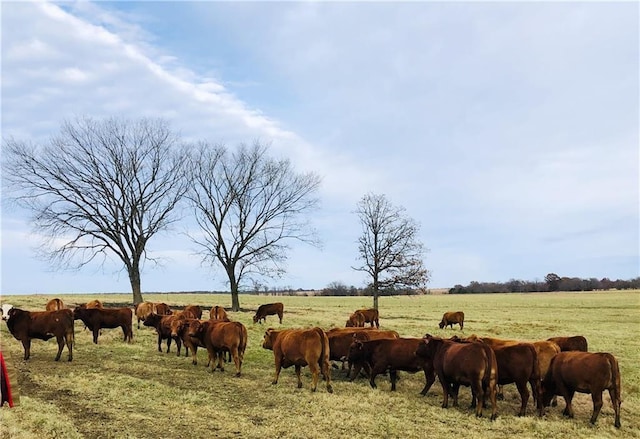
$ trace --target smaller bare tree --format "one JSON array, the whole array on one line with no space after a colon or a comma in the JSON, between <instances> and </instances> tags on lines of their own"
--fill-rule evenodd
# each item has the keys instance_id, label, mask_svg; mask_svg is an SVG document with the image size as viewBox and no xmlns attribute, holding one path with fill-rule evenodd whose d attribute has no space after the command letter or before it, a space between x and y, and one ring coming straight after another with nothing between
<instances>
[{"instance_id":1,"label":"smaller bare tree","mask_svg":"<svg viewBox=\"0 0 640 439\"><path fill-rule=\"evenodd\" d=\"M79 269L99 257L106 258L114 256L122 262L130 280L134 303L142 302L141 283L141 272L143 260L150 259L146 251L149 240L159 232L168 228L177 218L173 213L186 188L184 177L185 154L179 149L180 141L165 121L143 119L135 121L116 119L97 120L85 118L63 123L60 133L42 147L13 139L3 142L3 183L17 203L31 211L33 229L45 238L41 253L57 267Z\"/></svg>"},{"instance_id":2,"label":"smaller bare tree","mask_svg":"<svg viewBox=\"0 0 640 439\"><path fill-rule=\"evenodd\" d=\"M361 265L353 268L358 271L366 272L371 278L371 287L373 294L373 306L378 310L378 299L380 291L388 288L403 287L421 287L429 281L429 272L423 267L423 256L425 248L418 238L419 226L414 220L406 216L404 208L393 206L384 195L368 194L359 201L356 212L359 217L362 228L362 234L358 241L359 259L363 261Z\"/></svg>"},{"instance_id":3,"label":"smaller bare tree","mask_svg":"<svg viewBox=\"0 0 640 439\"><path fill-rule=\"evenodd\" d=\"M315 196L321 179L314 173L299 174L295 172L289 160L276 160L269 157L265 146L256 143L251 147L241 145L235 152L229 152L226 148L203 143L194 151L189 169L190 188L186 196L190 201L201 233L190 237L200 247L203 260L211 264L220 263L224 269L228 279L232 298L232 311L238 311L240 306L238 293L242 283L256 276L275 278L284 273L283 263L287 260L288 244L292 239L315 244L317 240L304 214L317 207L318 200Z\"/></svg>"}]
</instances>

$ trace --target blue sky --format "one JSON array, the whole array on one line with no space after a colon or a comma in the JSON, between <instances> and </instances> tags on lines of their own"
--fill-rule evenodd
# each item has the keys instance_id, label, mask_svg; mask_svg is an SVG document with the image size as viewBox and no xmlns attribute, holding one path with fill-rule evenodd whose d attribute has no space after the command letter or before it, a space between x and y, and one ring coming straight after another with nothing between
<instances>
[{"instance_id":1,"label":"blue sky","mask_svg":"<svg viewBox=\"0 0 640 439\"><path fill-rule=\"evenodd\" d=\"M550 271L565 276L629 279L640 275L639 90L639 3L545 2L392 2L199 2L2 2L1 7L2 35L2 136L44 143L64 119L79 116L165 117L186 139L206 139L231 146L257 139L270 143L273 156L290 158L298 170L316 172L323 178L320 207L311 220L324 244L321 249L295 245L289 255L288 275L269 285L320 289L335 281L362 287L368 279L355 270L359 224L354 212L357 201L367 192L382 193L421 224L420 236L428 250L424 264L432 272L431 288L448 287L473 281L541 280ZM131 291L128 279L117 263L89 267L79 272L61 272L36 259L34 249L41 241L29 227L28 214L2 199L2 294ZM225 290L227 281L218 269L201 266L192 243L184 236L185 224L151 241L150 251L165 262L160 266L144 266L142 291Z\"/></svg>"}]
</instances>

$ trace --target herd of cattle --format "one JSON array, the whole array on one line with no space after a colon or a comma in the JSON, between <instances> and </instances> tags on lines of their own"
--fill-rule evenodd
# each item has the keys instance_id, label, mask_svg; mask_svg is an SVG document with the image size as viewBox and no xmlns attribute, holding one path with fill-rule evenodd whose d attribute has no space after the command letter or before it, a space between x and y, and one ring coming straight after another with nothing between
<instances>
[{"instance_id":1,"label":"herd of cattle","mask_svg":"<svg viewBox=\"0 0 640 439\"><path fill-rule=\"evenodd\" d=\"M609 353L590 353L584 336L560 337L528 342L475 336L443 338L428 334L420 338L402 338L396 331L379 329L379 315L377 309L361 309L351 314L344 328L266 329L262 347L274 351L275 373L272 384L277 384L281 368L295 366L298 388L302 388L301 367L309 366L312 377L312 390L315 391L321 374L328 392L333 393L331 381L331 361L342 363L351 382L363 372L368 376L371 387L376 388L375 377L388 372L392 391L396 390L398 371L415 372L423 371L426 383L420 394L425 395L438 377L443 390L442 408L447 408L451 397L455 407L458 403L458 393L461 385L470 387L476 416L481 417L484 407L490 405L492 421L497 415L497 400L501 395L501 385L515 384L521 398L520 416L525 415L531 389L538 416L543 416L544 407L554 404L556 395L562 396L567 404L562 414L573 418L572 400L575 392L591 393L593 402L591 424L595 423L602 407L602 393L608 390L615 414L614 426L620 428L621 386L617 359ZM73 360L74 320L81 320L93 334L93 342L97 343L102 328L122 328L125 341L132 341L133 315L146 326L155 328L158 336L158 351L162 352L162 341L166 339L166 353L172 342L176 342L178 357L184 344L186 357L191 350L192 364L197 364L197 348L202 347L208 351L208 368L224 370L225 361L234 361L236 376L240 376L248 337L246 328L242 323L230 320L224 308L217 305L211 308L209 320L202 320L202 309L197 305L190 305L179 311L173 311L164 303L143 302L132 308L106 308L97 299L69 310L59 299L52 299L46 306L46 311L27 311L4 305L2 311L10 332L24 346L24 360L29 360L31 340L56 338L58 345L57 362L66 344L69 362ZM270 315L277 315L282 324L283 303L261 304L253 318L253 323L262 323ZM438 327L464 326L464 312L445 312Z\"/></svg>"}]
</instances>

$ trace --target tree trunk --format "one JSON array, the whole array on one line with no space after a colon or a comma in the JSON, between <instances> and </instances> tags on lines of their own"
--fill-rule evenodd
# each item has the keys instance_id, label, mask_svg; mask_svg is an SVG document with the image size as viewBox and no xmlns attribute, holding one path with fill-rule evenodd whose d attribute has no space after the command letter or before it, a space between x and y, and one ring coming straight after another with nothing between
<instances>
[{"instance_id":1,"label":"tree trunk","mask_svg":"<svg viewBox=\"0 0 640 439\"><path fill-rule=\"evenodd\" d=\"M133 294L133 304L135 305L143 302L143 299L141 291L141 285L140 272L138 267L134 265L129 271L129 276Z\"/></svg>"},{"instance_id":2,"label":"tree trunk","mask_svg":"<svg viewBox=\"0 0 640 439\"><path fill-rule=\"evenodd\" d=\"M378 305L379 289L378 278L377 274L374 276L372 290L373 288L373 308L377 310L378 310Z\"/></svg>"},{"instance_id":3,"label":"tree trunk","mask_svg":"<svg viewBox=\"0 0 640 439\"><path fill-rule=\"evenodd\" d=\"M238 289L238 283L233 272L227 272L229 278L231 294L232 302L232 312L239 312L240 308Z\"/></svg>"}]
</instances>

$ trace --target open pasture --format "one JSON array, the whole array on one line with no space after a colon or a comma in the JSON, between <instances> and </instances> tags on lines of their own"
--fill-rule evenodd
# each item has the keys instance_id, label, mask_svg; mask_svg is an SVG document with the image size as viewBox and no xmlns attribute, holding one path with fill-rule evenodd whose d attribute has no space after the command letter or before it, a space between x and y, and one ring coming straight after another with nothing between
<instances>
[{"instance_id":1,"label":"open pasture","mask_svg":"<svg viewBox=\"0 0 640 439\"><path fill-rule=\"evenodd\" d=\"M532 437L549 438L640 437L640 291L586 293L403 296L380 298L380 324L382 329L394 329L404 336L471 334L520 339L545 339L552 336L583 334L588 340L590 352L607 351L618 357L622 379L622 429L615 429L609 395L605 391L603 408L595 427L589 423L592 408L591 395L577 394L574 399L575 419L565 419L561 413L565 403L560 397L559 406L547 408L544 418L537 418L530 399L526 417L516 417L520 400L514 385L505 386L505 401L498 401L498 419L491 423L487 417L477 419L468 408L471 398L469 388L460 388L460 407L441 408L442 390L438 380L424 398L419 393L424 385L424 375L399 372L398 390L392 394L387 376L377 377L378 389L371 389L366 378L349 383L340 370L332 369L334 394L328 394L321 381L315 394L310 391L311 378L307 368L303 368L303 389L297 389L294 368L283 369L278 385L273 386L273 353L260 347L266 327L343 327L351 311L372 305L370 297L303 297L241 296L242 312L230 313L230 318L242 322L248 328L249 338L241 377L235 379L232 365L215 374L206 369L206 350L198 349L199 365L193 366L189 358L177 357L174 342L170 354L157 352L155 329L134 327L133 344L123 343L121 329L104 329L97 346L93 344L90 332L77 320L73 361L53 362L57 347L54 340L32 342L31 359L24 362L22 344L12 337L3 322L0 330L2 350L19 373L20 406L0 409L0 438L179 438L335 438L358 437L393 438L458 437L471 438ZM208 310L215 303L229 308L231 296L203 294L145 294L145 300L167 302L172 308L196 303ZM57 295L69 306L98 298L108 306L130 305L131 294ZM277 316L269 316L265 325L251 323L257 305L277 301L285 303L283 325L278 324ZM43 310L50 295L4 296L1 302L31 310ZM437 328L444 311L465 311L465 331Z\"/></svg>"}]
</instances>

